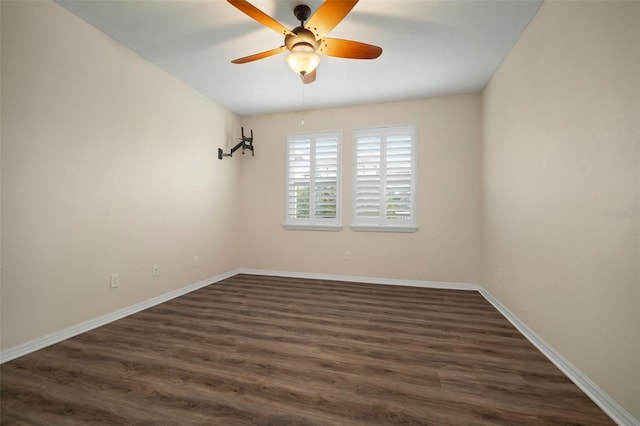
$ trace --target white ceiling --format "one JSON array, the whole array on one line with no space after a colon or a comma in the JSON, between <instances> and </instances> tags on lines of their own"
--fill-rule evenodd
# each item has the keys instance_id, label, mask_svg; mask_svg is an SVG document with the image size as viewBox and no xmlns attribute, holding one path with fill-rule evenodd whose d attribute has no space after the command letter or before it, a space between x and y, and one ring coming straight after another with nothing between
<instances>
[{"instance_id":1,"label":"white ceiling","mask_svg":"<svg viewBox=\"0 0 640 426\"><path fill-rule=\"evenodd\" d=\"M223 106L242 116L266 113L341 106L473 92L482 90L540 6L543 0L361 0L350 13L328 36L359 41L383 47L383 54L376 60L352 60L322 56L315 82L305 86L286 64L286 52L247 64L230 64L232 59L278 47L283 44L283 37L253 20L223 0L186 1L182 0L56 0L61 5ZM291 29L298 25L292 11L296 4L308 4L314 12L323 0L249 0L257 7Z\"/></svg>"}]
</instances>

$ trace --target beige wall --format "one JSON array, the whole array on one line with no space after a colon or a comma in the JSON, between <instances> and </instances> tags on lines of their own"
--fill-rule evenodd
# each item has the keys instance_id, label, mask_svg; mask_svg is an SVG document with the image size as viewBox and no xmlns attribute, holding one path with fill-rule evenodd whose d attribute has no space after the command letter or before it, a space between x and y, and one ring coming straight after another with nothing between
<instances>
[{"instance_id":1,"label":"beige wall","mask_svg":"<svg viewBox=\"0 0 640 426\"><path fill-rule=\"evenodd\" d=\"M483 285L521 319L632 414L640 419L640 332L639 219L640 51L640 2L548 2L544 4L491 81L483 95L484 133Z\"/></svg>"},{"instance_id":2,"label":"beige wall","mask_svg":"<svg viewBox=\"0 0 640 426\"><path fill-rule=\"evenodd\" d=\"M404 279L476 283L479 279L480 193L480 94L465 95L352 107L267 115L243 118L244 129L254 129L256 156L243 164L241 174L242 242L243 266L253 268ZM414 233L353 232L349 227L351 214L351 142L353 129L359 127L408 124L417 124L418 142L418 231ZM337 130L343 131L343 229L339 232L284 230L285 164L285 145L287 132ZM343 253L348 250L352 259L345 262Z\"/></svg>"},{"instance_id":3,"label":"beige wall","mask_svg":"<svg viewBox=\"0 0 640 426\"><path fill-rule=\"evenodd\" d=\"M238 134L241 120L52 2L2 2L2 252L1 325L3 350L235 268L235 178L239 161L217 161L217 148ZM109 289L110 273L120 273L120 288ZM151 265L160 265L161 276L151 278ZM193 255L199 256L200 266L192 267Z\"/></svg>"}]
</instances>

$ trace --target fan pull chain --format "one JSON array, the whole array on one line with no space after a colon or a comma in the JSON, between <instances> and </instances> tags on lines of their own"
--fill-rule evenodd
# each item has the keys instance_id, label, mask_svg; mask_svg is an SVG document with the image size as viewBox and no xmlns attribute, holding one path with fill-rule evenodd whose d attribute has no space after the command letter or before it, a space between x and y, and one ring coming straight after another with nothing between
<instances>
[{"instance_id":1,"label":"fan pull chain","mask_svg":"<svg viewBox=\"0 0 640 426\"><path fill-rule=\"evenodd\" d=\"M304 88L305 86L303 83L302 88L302 113L301 124L303 127L305 123L304 118L305 100L305 92Z\"/></svg>"}]
</instances>

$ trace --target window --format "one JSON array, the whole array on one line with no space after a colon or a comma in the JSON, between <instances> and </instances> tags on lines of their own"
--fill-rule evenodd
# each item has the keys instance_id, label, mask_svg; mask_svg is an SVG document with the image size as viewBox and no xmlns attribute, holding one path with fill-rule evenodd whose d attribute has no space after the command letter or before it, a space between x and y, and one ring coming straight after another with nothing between
<instances>
[{"instance_id":1,"label":"window","mask_svg":"<svg viewBox=\"0 0 640 426\"><path fill-rule=\"evenodd\" d=\"M286 213L285 228L292 229L333 230L337 231L341 229L340 217L341 219L340 192L341 181L340 160L341 132L337 131L327 132L295 134L289 134L287 140Z\"/></svg>"},{"instance_id":2,"label":"window","mask_svg":"<svg viewBox=\"0 0 640 426\"><path fill-rule=\"evenodd\" d=\"M376 231L413 232L417 231L416 214L416 199L415 180L416 172L416 133L415 126L402 126L365 129L355 129L353 141L353 166L352 229L356 231Z\"/></svg>"}]
</instances>

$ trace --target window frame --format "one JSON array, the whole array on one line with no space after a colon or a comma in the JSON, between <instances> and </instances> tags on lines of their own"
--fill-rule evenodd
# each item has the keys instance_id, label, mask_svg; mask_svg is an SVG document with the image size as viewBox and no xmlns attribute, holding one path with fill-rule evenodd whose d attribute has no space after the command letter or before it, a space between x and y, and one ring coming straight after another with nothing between
<instances>
[{"instance_id":1,"label":"window frame","mask_svg":"<svg viewBox=\"0 0 640 426\"><path fill-rule=\"evenodd\" d=\"M335 130L300 132L288 132L285 150L285 185L284 228L290 230L336 231L340 231L342 228L342 153L343 137L342 130ZM335 218L327 218L317 217L311 214L314 210L314 184L318 176L314 172L314 176L309 180L309 185L313 190L309 196L310 200L309 209L309 218L297 218L290 216L289 212L290 200L290 176L291 172L290 157L291 144L303 138L308 138L311 140L310 155L310 169L315 165L317 153L315 149L317 140L323 136L335 137L336 141L336 211Z\"/></svg>"},{"instance_id":2,"label":"window frame","mask_svg":"<svg viewBox=\"0 0 640 426\"><path fill-rule=\"evenodd\" d=\"M352 211L350 228L354 231L373 232L414 232L418 231L417 216L417 159L418 153L417 124L405 124L403 125L392 125L373 127L363 127L353 129L352 142L352 170L351 207ZM385 203L383 196L386 192L388 184L386 173L388 169L386 165L387 160L388 136L394 133L405 133L411 135L410 184L410 214L408 220L396 219L391 219L384 213L388 207ZM367 136L380 137L380 191L378 195L380 200L380 215L375 218L366 218L358 217L358 200L357 196L358 188L358 151L359 139Z\"/></svg>"}]
</instances>

